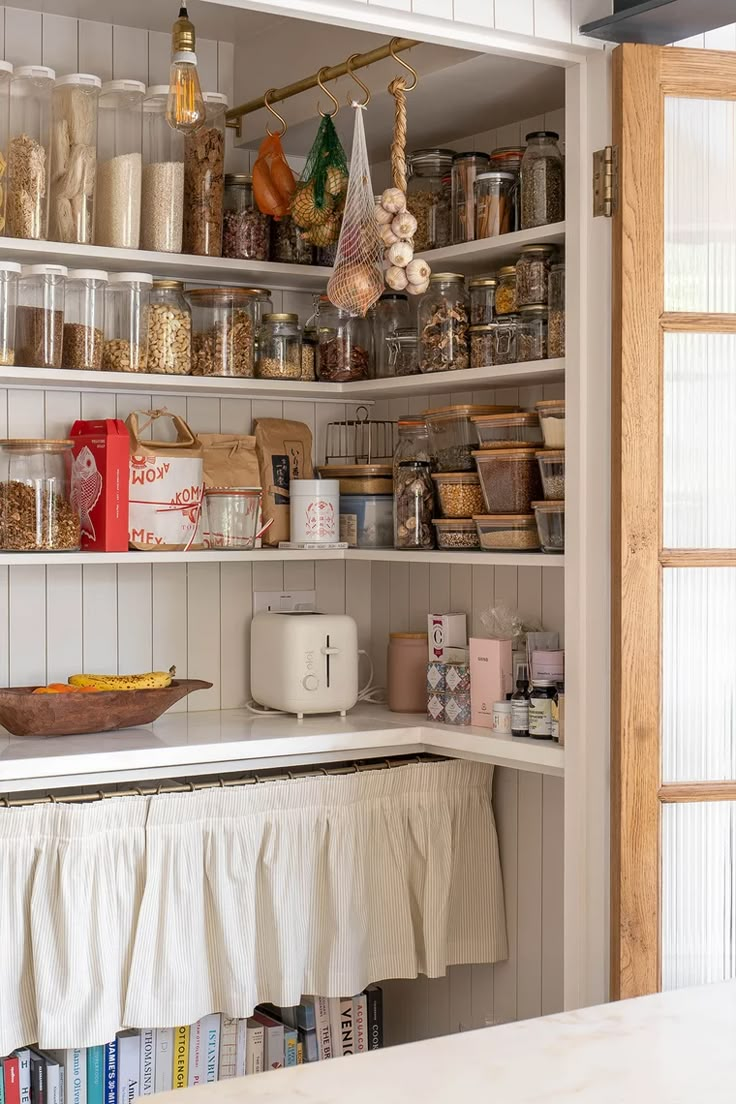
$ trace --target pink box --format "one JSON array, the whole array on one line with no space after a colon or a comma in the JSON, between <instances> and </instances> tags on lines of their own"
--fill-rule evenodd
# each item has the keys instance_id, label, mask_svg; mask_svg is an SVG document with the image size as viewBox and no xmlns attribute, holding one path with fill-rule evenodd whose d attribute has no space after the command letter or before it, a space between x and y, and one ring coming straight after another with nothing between
<instances>
[{"instance_id":1,"label":"pink box","mask_svg":"<svg viewBox=\"0 0 736 1104\"><path fill-rule=\"evenodd\" d=\"M507 694L513 690L512 679L512 640L471 638L469 642L470 649L471 699L471 723L475 726L492 728L493 702L505 700Z\"/></svg>"}]
</instances>

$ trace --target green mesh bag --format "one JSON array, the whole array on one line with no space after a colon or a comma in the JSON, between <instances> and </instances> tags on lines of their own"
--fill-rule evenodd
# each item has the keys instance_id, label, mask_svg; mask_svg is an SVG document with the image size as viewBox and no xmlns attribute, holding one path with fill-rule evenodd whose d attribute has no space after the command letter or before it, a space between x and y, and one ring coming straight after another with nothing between
<instances>
[{"instance_id":1,"label":"green mesh bag","mask_svg":"<svg viewBox=\"0 0 736 1104\"><path fill-rule=\"evenodd\" d=\"M291 211L293 219L309 241L316 246L326 247L338 240L347 190L348 174L346 156L330 115L323 115L320 125L292 200Z\"/></svg>"}]
</instances>

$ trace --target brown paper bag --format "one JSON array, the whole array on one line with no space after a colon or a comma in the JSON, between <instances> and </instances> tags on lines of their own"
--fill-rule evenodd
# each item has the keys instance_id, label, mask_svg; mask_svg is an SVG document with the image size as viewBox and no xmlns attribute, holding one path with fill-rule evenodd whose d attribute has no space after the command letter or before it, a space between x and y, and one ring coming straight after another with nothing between
<instances>
[{"instance_id":1,"label":"brown paper bag","mask_svg":"<svg viewBox=\"0 0 736 1104\"><path fill-rule=\"evenodd\" d=\"M261 487L259 465L256 453L256 440L254 436L209 433L198 435L204 451L204 487Z\"/></svg>"},{"instance_id":2,"label":"brown paper bag","mask_svg":"<svg viewBox=\"0 0 736 1104\"><path fill-rule=\"evenodd\" d=\"M130 477L129 544L134 549L169 551L202 549L203 462L201 444L183 419L164 410L153 410L146 412L132 412L126 422L130 438ZM176 441L141 440L140 434L159 418L170 418L178 434ZM139 414L147 420L140 427Z\"/></svg>"},{"instance_id":3,"label":"brown paper bag","mask_svg":"<svg viewBox=\"0 0 736 1104\"><path fill-rule=\"evenodd\" d=\"M262 492L262 515L264 524L272 520L272 524L263 535L263 544L277 547L280 541L289 541L290 529L290 506L289 487L291 479L313 478L312 452L312 435L308 426L300 422L269 418L257 420L255 426L256 448L259 463Z\"/></svg>"}]
</instances>

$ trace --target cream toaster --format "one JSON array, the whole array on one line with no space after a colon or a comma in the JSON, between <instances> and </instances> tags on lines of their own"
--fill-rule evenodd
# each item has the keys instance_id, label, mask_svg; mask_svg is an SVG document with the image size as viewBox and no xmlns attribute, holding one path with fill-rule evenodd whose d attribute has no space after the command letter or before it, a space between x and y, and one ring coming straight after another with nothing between
<instances>
[{"instance_id":1,"label":"cream toaster","mask_svg":"<svg viewBox=\"0 0 736 1104\"><path fill-rule=\"evenodd\" d=\"M294 714L300 718L307 714L339 712L343 716L358 701L358 643L356 622L349 616L296 611L292 612L260 612L254 616L251 628L251 695L256 702L268 708Z\"/></svg>"}]
</instances>

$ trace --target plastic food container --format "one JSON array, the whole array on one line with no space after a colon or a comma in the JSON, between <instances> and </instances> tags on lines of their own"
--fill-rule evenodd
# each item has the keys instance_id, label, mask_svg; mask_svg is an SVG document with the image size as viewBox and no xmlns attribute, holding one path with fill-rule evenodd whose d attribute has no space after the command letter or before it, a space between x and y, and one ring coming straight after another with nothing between
<instances>
[{"instance_id":1,"label":"plastic food container","mask_svg":"<svg viewBox=\"0 0 736 1104\"><path fill-rule=\"evenodd\" d=\"M145 85L137 80L121 79L107 82L103 85L99 100L98 157L95 210L95 243L103 246L135 249L139 247L142 174L142 125Z\"/></svg>"},{"instance_id":2,"label":"plastic food container","mask_svg":"<svg viewBox=\"0 0 736 1104\"><path fill-rule=\"evenodd\" d=\"M543 551L549 553L564 553L565 537L565 501L533 501L532 506L535 513L539 538Z\"/></svg>"},{"instance_id":3,"label":"plastic food container","mask_svg":"<svg viewBox=\"0 0 736 1104\"><path fill-rule=\"evenodd\" d=\"M494 515L477 515L474 519L477 529L481 549L493 551L536 551L541 547L534 513L519 515L508 514Z\"/></svg>"},{"instance_id":4,"label":"plastic food container","mask_svg":"<svg viewBox=\"0 0 736 1104\"><path fill-rule=\"evenodd\" d=\"M102 366L104 339L104 298L108 275L105 271L90 269L69 270L65 293L62 364L63 368L73 370L101 370Z\"/></svg>"},{"instance_id":5,"label":"plastic food container","mask_svg":"<svg viewBox=\"0 0 736 1104\"><path fill-rule=\"evenodd\" d=\"M324 465L317 469L321 479L335 479L339 481L341 495L379 495L392 494L393 488L392 465Z\"/></svg>"},{"instance_id":6,"label":"plastic food container","mask_svg":"<svg viewBox=\"0 0 736 1104\"><path fill-rule=\"evenodd\" d=\"M565 450L544 450L536 453L540 469L545 500L564 501L565 495Z\"/></svg>"},{"instance_id":7,"label":"plastic food container","mask_svg":"<svg viewBox=\"0 0 736 1104\"><path fill-rule=\"evenodd\" d=\"M153 281L150 299L148 329L148 372L184 375L191 372L191 312L184 296L182 283L176 280L160 279Z\"/></svg>"},{"instance_id":8,"label":"plastic food container","mask_svg":"<svg viewBox=\"0 0 736 1104\"><path fill-rule=\"evenodd\" d=\"M224 157L227 99L226 95L215 92L206 92L203 97L206 105L206 118L204 124L185 138L184 163L184 195L183 252L204 256L221 256L222 245L224 184Z\"/></svg>"},{"instance_id":9,"label":"plastic food container","mask_svg":"<svg viewBox=\"0 0 736 1104\"><path fill-rule=\"evenodd\" d=\"M261 212L254 201L251 176L244 174L227 174L224 179L223 257L268 261L270 253L270 234L269 217Z\"/></svg>"},{"instance_id":10,"label":"plastic food container","mask_svg":"<svg viewBox=\"0 0 736 1104\"><path fill-rule=\"evenodd\" d=\"M438 548L443 550L466 551L479 550L480 546L479 539L475 523L472 519L456 519L436 519L432 522L435 528Z\"/></svg>"},{"instance_id":11,"label":"plastic food container","mask_svg":"<svg viewBox=\"0 0 736 1104\"><path fill-rule=\"evenodd\" d=\"M205 488L205 523L204 542L206 547L222 549L251 549L255 547L261 501L261 488L221 487Z\"/></svg>"},{"instance_id":12,"label":"plastic food container","mask_svg":"<svg viewBox=\"0 0 736 1104\"><path fill-rule=\"evenodd\" d=\"M148 332L148 318L150 291L153 281L150 274L131 272L111 273L105 296L105 343L103 353L103 371L147 372Z\"/></svg>"},{"instance_id":13,"label":"plastic food container","mask_svg":"<svg viewBox=\"0 0 736 1104\"><path fill-rule=\"evenodd\" d=\"M565 399L545 400L535 404L539 417L543 435L545 448L550 449L565 449Z\"/></svg>"},{"instance_id":14,"label":"plastic food container","mask_svg":"<svg viewBox=\"0 0 736 1104\"><path fill-rule=\"evenodd\" d=\"M15 363L22 366L44 368L61 368L62 357L65 287L68 269L64 266L51 264L23 266L18 284L18 304L16 312L15 337Z\"/></svg>"},{"instance_id":15,"label":"plastic food container","mask_svg":"<svg viewBox=\"0 0 736 1104\"><path fill-rule=\"evenodd\" d=\"M10 118L7 163L7 203L5 232L8 236L36 240L45 239L48 228L48 198L47 179L51 118L51 97L56 75L54 70L47 67L29 65L15 69L10 88Z\"/></svg>"},{"instance_id":16,"label":"plastic food container","mask_svg":"<svg viewBox=\"0 0 736 1104\"><path fill-rule=\"evenodd\" d=\"M15 343L16 309L18 289L18 278L21 271L21 266L18 262L0 261L0 366L9 366L15 364Z\"/></svg>"},{"instance_id":17,"label":"plastic food container","mask_svg":"<svg viewBox=\"0 0 736 1104\"><path fill-rule=\"evenodd\" d=\"M91 244L93 239L97 149L97 124L98 100L102 82L98 76L77 73L57 77L52 94L52 129L51 138L49 235L52 240L68 243Z\"/></svg>"},{"instance_id":18,"label":"plastic food container","mask_svg":"<svg viewBox=\"0 0 736 1104\"><path fill-rule=\"evenodd\" d=\"M470 472L460 472L456 473L438 473L433 476L441 513L444 518L471 518L483 510L483 496L478 475Z\"/></svg>"},{"instance_id":19,"label":"plastic food container","mask_svg":"<svg viewBox=\"0 0 736 1104\"><path fill-rule=\"evenodd\" d=\"M441 472L473 471L473 451L477 442L477 435L471 420L474 416L504 413L516 411L515 407L463 404L460 404L424 411L422 415L428 427L431 450L436 462L437 469Z\"/></svg>"},{"instance_id":20,"label":"plastic food container","mask_svg":"<svg viewBox=\"0 0 736 1104\"><path fill-rule=\"evenodd\" d=\"M166 106L169 89L168 85L155 85L148 88L143 107L143 163L141 203L141 249L161 252L180 253L182 248L182 230L184 203L184 134L170 127L166 120Z\"/></svg>"},{"instance_id":21,"label":"plastic food container","mask_svg":"<svg viewBox=\"0 0 736 1104\"><path fill-rule=\"evenodd\" d=\"M515 448L479 451L473 452L481 482L488 514L530 514L532 501L539 498L542 487L535 449Z\"/></svg>"},{"instance_id":22,"label":"plastic food container","mask_svg":"<svg viewBox=\"0 0 736 1104\"><path fill-rule=\"evenodd\" d=\"M499 448L532 447L542 444L542 434L538 415L534 413L514 413L508 414L472 417L472 421L477 433L479 445L483 449Z\"/></svg>"},{"instance_id":23,"label":"plastic food container","mask_svg":"<svg viewBox=\"0 0 736 1104\"><path fill-rule=\"evenodd\" d=\"M340 540L346 542L351 547L376 549L381 548L391 548L393 544L393 495L346 495L340 494Z\"/></svg>"},{"instance_id":24,"label":"plastic food container","mask_svg":"<svg viewBox=\"0 0 736 1104\"><path fill-rule=\"evenodd\" d=\"M192 312L192 374L200 376L254 377L254 335L259 293L254 289L228 288L202 288L187 292Z\"/></svg>"},{"instance_id":25,"label":"plastic food container","mask_svg":"<svg viewBox=\"0 0 736 1104\"><path fill-rule=\"evenodd\" d=\"M80 549L80 521L78 512L71 500L72 441L68 440L38 440L12 439L0 441L0 548L7 551L71 551Z\"/></svg>"}]
</instances>

